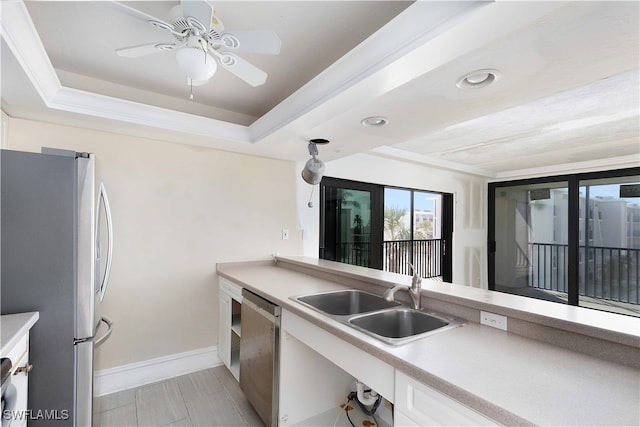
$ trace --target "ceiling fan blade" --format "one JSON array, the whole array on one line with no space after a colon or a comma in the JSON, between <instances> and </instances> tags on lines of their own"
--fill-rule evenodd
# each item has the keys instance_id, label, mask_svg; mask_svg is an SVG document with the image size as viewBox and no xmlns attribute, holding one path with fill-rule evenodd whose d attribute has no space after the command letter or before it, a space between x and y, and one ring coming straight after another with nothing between
<instances>
[{"instance_id":1,"label":"ceiling fan blade","mask_svg":"<svg viewBox=\"0 0 640 427\"><path fill-rule=\"evenodd\" d=\"M240 30L221 34L221 40L226 48L238 51L262 54L270 54L275 55L280 53L281 45L281 41L275 32L267 30Z\"/></svg>"},{"instance_id":2,"label":"ceiling fan blade","mask_svg":"<svg viewBox=\"0 0 640 427\"><path fill-rule=\"evenodd\" d=\"M211 28L211 25L213 13L213 8L209 2L205 0L181 0L181 3L185 17L192 17L199 21L200 23L204 25L207 31Z\"/></svg>"},{"instance_id":3,"label":"ceiling fan blade","mask_svg":"<svg viewBox=\"0 0 640 427\"><path fill-rule=\"evenodd\" d=\"M150 44L140 45L129 47L117 49L116 52L119 56L123 57L134 58L144 56L161 52L165 50L173 49L172 48L170 44L164 44L154 43ZM158 45L163 46L163 48L159 48Z\"/></svg>"},{"instance_id":4,"label":"ceiling fan blade","mask_svg":"<svg viewBox=\"0 0 640 427\"><path fill-rule=\"evenodd\" d=\"M161 23L170 28L173 28L173 26L165 21L157 18L153 16L131 7L121 2L115 1L108 1L103 3L104 4L137 19L147 22L153 21Z\"/></svg>"},{"instance_id":5,"label":"ceiling fan blade","mask_svg":"<svg viewBox=\"0 0 640 427\"><path fill-rule=\"evenodd\" d=\"M252 86L255 87L259 86L265 83L267 78L267 73L266 73L249 62L231 53L219 53L214 51L220 59L220 65L232 73Z\"/></svg>"}]
</instances>

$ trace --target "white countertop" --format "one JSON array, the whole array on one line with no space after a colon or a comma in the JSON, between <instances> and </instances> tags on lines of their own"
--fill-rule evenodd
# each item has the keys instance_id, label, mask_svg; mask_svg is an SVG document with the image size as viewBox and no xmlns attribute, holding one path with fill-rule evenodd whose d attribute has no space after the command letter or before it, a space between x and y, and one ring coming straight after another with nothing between
<instances>
[{"instance_id":1,"label":"white countertop","mask_svg":"<svg viewBox=\"0 0 640 427\"><path fill-rule=\"evenodd\" d=\"M10 314L0 316L0 357L6 357L10 351L16 344L29 330L39 319L39 312L25 312L27 313Z\"/></svg>"},{"instance_id":2,"label":"white countertop","mask_svg":"<svg viewBox=\"0 0 640 427\"><path fill-rule=\"evenodd\" d=\"M349 287L332 281L264 262L225 264L217 266L219 274L270 299L275 303L377 357L404 372L505 425L531 424L544 425L640 425L640 370L472 322L457 328L400 346L390 346L331 319L294 301L289 297ZM624 322L614 326L614 333L633 332L635 322ZM396 275L380 277L378 272L368 271L368 282L386 282L386 278L394 279ZM480 300L491 298L488 291L469 288ZM356 279L352 269L345 267L345 278ZM556 321L568 319L556 319L562 314L558 311L551 316ZM456 286L454 292L464 294L468 292ZM569 309L569 318L576 312Z\"/></svg>"}]
</instances>

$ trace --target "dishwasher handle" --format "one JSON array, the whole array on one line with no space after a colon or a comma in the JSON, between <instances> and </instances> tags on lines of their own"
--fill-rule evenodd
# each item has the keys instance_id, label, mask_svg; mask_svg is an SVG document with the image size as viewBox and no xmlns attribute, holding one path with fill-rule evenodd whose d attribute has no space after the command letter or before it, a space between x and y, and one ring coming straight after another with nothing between
<instances>
[{"instance_id":1,"label":"dishwasher handle","mask_svg":"<svg viewBox=\"0 0 640 427\"><path fill-rule=\"evenodd\" d=\"M272 323L276 323L281 314L281 307L248 290L243 288L242 291L243 298L242 305L247 304L247 306L252 308Z\"/></svg>"}]
</instances>

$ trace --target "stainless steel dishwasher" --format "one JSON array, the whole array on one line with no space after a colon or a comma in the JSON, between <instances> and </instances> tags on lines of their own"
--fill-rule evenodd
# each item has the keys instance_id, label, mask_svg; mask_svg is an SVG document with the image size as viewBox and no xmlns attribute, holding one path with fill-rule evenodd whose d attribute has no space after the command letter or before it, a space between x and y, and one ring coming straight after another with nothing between
<instances>
[{"instance_id":1,"label":"stainless steel dishwasher","mask_svg":"<svg viewBox=\"0 0 640 427\"><path fill-rule=\"evenodd\" d=\"M278 426L279 390L279 344L281 308L269 301L250 291L242 289L243 299L241 309L240 374L239 380L241 389L266 426Z\"/></svg>"}]
</instances>

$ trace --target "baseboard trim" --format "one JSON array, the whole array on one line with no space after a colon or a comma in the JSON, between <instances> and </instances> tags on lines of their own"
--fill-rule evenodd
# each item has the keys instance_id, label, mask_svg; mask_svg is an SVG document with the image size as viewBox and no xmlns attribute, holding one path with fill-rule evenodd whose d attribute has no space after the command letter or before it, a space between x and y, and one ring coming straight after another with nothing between
<instances>
[{"instance_id":1,"label":"baseboard trim","mask_svg":"<svg viewBox=\"0 0 640 427\"><path fill-rule=\"evenodd\" d=\"M210 368L221 365L223 361L218 357L217 346L190 351L161 357L108 369L96 371L94 377L94 395L100 396L137 387L143 385Z\"/></svg>"}]
</instances>

